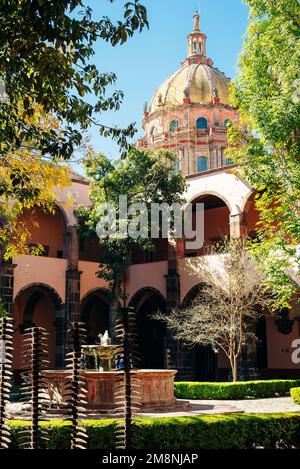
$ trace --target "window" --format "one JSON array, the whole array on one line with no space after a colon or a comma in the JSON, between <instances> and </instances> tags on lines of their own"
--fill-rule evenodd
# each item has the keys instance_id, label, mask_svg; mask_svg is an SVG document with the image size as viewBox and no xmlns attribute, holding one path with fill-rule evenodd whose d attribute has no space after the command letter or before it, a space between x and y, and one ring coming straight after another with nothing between
<instances>
[{"instance_id":1,"label":"window","mask_svg":"<svg viewBox=\"0 0 300 469\"><path fill-rule=\"evenodd\" d=\"M233 165L234 164L232 160L229 158L225 158L225 164L226 166Z\"/></svg>"},{"instance_id":2,"label":"window","mask_svg":"<svg viewBox=\"0 0 300 469\"><path fill-rule=\"evenodd\" d=\"M169 127L170 132L174 132L175 131L179 128L179 124L178 120L173 120L170 124L170 129Z\"/></svg>"},{"instance_id":3,"label":"window","mask_svg":"<svg viewBox=\"0 0 300 469\"><path fill-rule=\"evenodd\" d=\"M207 129L208 125L208 122L206 118L202 117L201 117L197 119L196 124L197 129Z\"/></svg>"},{"instance_id":4,"label":"window","mask_svg":"<svg viewBox=\"0 0 300 469\"><path fill-rule=\"evenodd\" d=\"M232 126L232 123L230 119L225 119L224 123L224 127L228 128Z\"/></svg>"},{"instance_id":5,"label":"window","mask_svg":"<svg viewBox=\"0 0 300 469\"><path fill-rule=\"evenodd\" d=\"M197 159L197 172L202 172L207 171L208 167L208 161L207 157L203 156L198 156Z\"/></svg>"},{"instance_id":6,"label":"window","mask_svg":"<svg viewBox=\"0 0 300 469\"><path fill-rule=\"evenodd\" d=\"M178 158L174 164L173 169L173 174L178 174L181 170L181 160L179 159Z\"/></svg>"}]
</instances>

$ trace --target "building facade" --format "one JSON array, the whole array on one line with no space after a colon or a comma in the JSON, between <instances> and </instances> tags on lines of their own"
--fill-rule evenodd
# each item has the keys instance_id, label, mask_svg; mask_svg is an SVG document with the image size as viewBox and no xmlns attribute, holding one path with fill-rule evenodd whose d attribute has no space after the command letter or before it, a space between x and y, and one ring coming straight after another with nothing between
<instances>
[{"instance_id":1,"label":"building facade","mask_svg":"<svg viewBox=\"0 0 300 469\"><path fill-rule=\"evenodd\" d=\"M193 204L201 201L204 205L204 248L197 250L187 250L183 239L174 246L166 240L159 240L153 255L137 252L132 266L127 270L125 279L128 305L135 307L140 339L143 368L177 368L181 379L210 380L228 379L229 365L223 354L216 355L207 347L188 349L173 340L163 325L151 319L151 314L159 309L166 313L174 308L188 304L198 292L203 279L190 273L190 264L201 258L209 264L218 262L218 256L209 254L209 246L225 236L238 237L246 234L253 236L258 218L253 200L255 194L249 185L235 174L235 168L226 157L227 127L237 119L237 111L230 105L228 88L229 79L215 67L206 54L206 36L200 31L200 16L195 14L193 31L188 37L188 56L183 62L181 68L165 81L155 93L149 107L145 106L143 126L146 135L137 143L140 147L150 149L163 148L173 150L178 157L177 170L183 171L187 181L186 201ZM14 318L14 370L20 370L21 341L25 328L33 324L45 327L50 335L50 367L62 367L65 344L65 333L68 321L81 320L87 323L89 342L94 343L99 333L109 328L109 301L103 290L105 282L97 277L99 244L97 237L84 242L78 236L73 206L68 202L71 196L76 203L90 206L88 181L81 177L74 175L71 187L63 192L57 192L57 210L55 214L46 213L40 208L24 213L22 219L32 233L31 242L44 245L44 256L16 256L11 264L1 264L0 300ZM245 378L254 376L279 378L300 376L300 365L292 361L293 343L299 336L299 312L294 308L291 312L283 311L277 318L271 317L262 318L256 326L258 341L255 347L245 348L240 364Z\"/></svg>"}]
</instances>

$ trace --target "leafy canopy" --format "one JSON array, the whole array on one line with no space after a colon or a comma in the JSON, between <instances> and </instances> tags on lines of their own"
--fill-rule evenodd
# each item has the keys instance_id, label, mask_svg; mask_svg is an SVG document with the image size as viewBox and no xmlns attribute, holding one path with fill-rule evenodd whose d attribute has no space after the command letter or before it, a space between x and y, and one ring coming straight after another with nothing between
<instances>
[{"instance_id":1,"label":"leafy canopy","mask_svg":"<svg viewBox=\"0 0 300 469\"><path fill-rule=\"evenodd\" d=\"M85 161L86 174L91 180L90 200L94 206L90 209L80 206L76 212L82 234L88 236L96 232L97 224L103 225L107 224L107 217L105 213L98 210L102 203L110 203L116 212L117 220L117 227L123 226L127 228L132 221L139 225L139 218L142 214L141 212L125 214L121 213L119 203L119 196L126 195L128 207L135 203L144 204L148 215L153 202L159 204L166 203L171 205L177 202L182 203L185 184L183 176L174 170L177 158L171 153L166 151L150 152L134 148L128 152L124 160L112 161L102 154L89 156ZM99 276L107 281L110 287L120 285L125 269L131 265L132 260L131 256L133 247L139 247L147 251L154 250L153 241L147 236L150 232L151 222L149 215L148 220L148 233L143 233L135 239L129 236L123 238L117 234L100 240L102 249L98 259L100 266Z\"/></svg>"},{"instance_id":2,"label":"leafy canopy","mask_svg":"<svg viewBox=\"0 0 300 469\"><path fill-rule=\"evenodd\" d=\"M126 129L111 128L102 126L97 117L106 110L119 108L123 95L121 91L116 91L108 98L105 93L107 87L115 82L116 76L112 73L104 73L99 71L92 61L96 41L103 40L110 43L114 46L125 43L134 33L148 26L146 9L139 0L127 1L124 6L123 19L114 23L106 15L98 20L94 19L92 10L84 0L0 0L0 20L1 24L0 45L0 80L4 85L7 98L0 103L0 129L1 155L6 154L14 147L19 148L34 140L38 150L43 154L69 158L82 140L82 131L86 130L92 123L98 124L100 134L113 137L121 146L124 151L127 146L127 137L134 135L134 124ZM55 128L45 130L35 126L34 122L28 122L27 118L33 115L36 104L42 106L45 113L54 115L65 127L58 132ZM91 94L96 98L95 104L91 104L88 99ZM19 113L20 101L23 107L23 115ZM113 4L115 0L108 0Z\"/></svg>"},{"instance_id":3,"label":"leafy canopy","mask_svg":"<svg viewBox=\"0 0 300 469\"><path fill-rule=\"evenodd\" d=\"M275 293L281 306L286 306L298 287L291 278L290 271L297 272L300 265L299 254L294 246L300 243L300 224L299 211L300 189L300 11L299 0L244 0L250 9L249 26L240 60L239 75L232 88L233 102L239 109L241 115L240 126L232 127L228 130L231 147L227 156L243 166L242 173L257 191L256 204L261 214L258 230L258 241L254 246L254 251L264 265L270 285Z\"/></svg>"},{"instance_id":4,"label":"leafy canopy","mask_svg":"<svg viewBox=\"0 0 300 469\"><path fill-rule=\"evenodd\" d=\"M9 259L18 253L36 253L28 245L30 234L24 223L20 223L20 216L24 210L36 207L41 207L50 213L54 212L56 204L55 189L62 189L70 185L69 169L56 162L46 160L39 151L23 147L9 152L0 160L0 261ZM52 128L59 130L58 122L50 116L45 114L40 106L35 106L34 113L31 117L26 117L26 122L31 123L45 131ZM19 113L23 113L23 108L19 106ZM36 146L34 141L31 146Z\"/></svg>"}]
</instances>

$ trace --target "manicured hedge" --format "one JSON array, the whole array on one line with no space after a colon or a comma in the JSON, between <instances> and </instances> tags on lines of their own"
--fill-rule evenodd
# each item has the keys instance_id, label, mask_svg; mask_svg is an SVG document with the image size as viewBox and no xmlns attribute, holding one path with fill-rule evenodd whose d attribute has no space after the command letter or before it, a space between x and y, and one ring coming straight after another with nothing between
<instances>
[{"instance_id":1,"label":"manicured hedge","mask_svg":"<svg viewBox=\"0 0 300 469\"><path fill-rule=\"evenodd\" d=\"M197 382L175 382L175 396L180 399L197 399L201 400L216 399L232 400L236 399L259 398L268 398L289 395L290 389L295 387L300 386L300 380L270 380L266 381L252 381L232 383L230 382L213 383Z\"/></svg>"},{"instance_id":2,"label":"manicured hedge","mask_svg":"<svg viewBox=\"0 0 300 469\"><path fill-rule=\"evenodd\" d=\"M300 414L288 414L259 414L215 415L158 419L142 419L134 425L140 443L138 448L151 450L165 449L244 449L257 447L270 448L300 448ZM89 449L114 449L114 427L115 423L111 420L102 420L98 421L85 421L89 437ZM43 444L49 449L69 449L70 427L66 422L61 421L43 422L43 426L49 427L49 441ZM26 423L13 420L10 424L13 436L12 448L19 449L20 434Z\"/></svg>"},{"instance_id":3,"label":"manicured hedge","mask_svg":"<svg viewBox=\"0 0 300 469\"><path fill-rule=\"evenodd\" d=\"M300 387L296 388L293 388L290 390L291 396L293 400L295 403L300 405Z\"/></svg>"}]
</instances>

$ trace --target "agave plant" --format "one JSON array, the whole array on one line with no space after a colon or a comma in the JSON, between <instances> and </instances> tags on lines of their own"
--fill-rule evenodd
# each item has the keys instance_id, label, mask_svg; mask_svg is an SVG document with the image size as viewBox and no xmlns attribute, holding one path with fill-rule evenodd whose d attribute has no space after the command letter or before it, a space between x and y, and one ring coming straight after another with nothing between
<instances>
[{"instance_id":1,"label":"agave plant","mask_svg":"<svg viewBox=\"0 0 300 469\"><path fill-rule=\"evenodd\" d=\"M83 407L86 403L86 383L81 374L81 351L82 347L86 342L86 333L85 324L76 322L70 324L70 328L68 331L69 350L66 356L66 360L68 373L66 383L64 396L67 404L68 420L71 420L71 449L86 449L87 443L87 434L85 428L79 425L85 415L85 408Z\"/></svg>"},{"instance_id":2,"label":"agave plant","mask_svg":"<svg viewBox=\"0 0 300 469\"><path fill-rule=\"evenodd\" d=\"M136 328L135 310L132 308L122 308L116 325L116 337L118 344L122 347L116 358L120 364L115 387L115 398L116 406L115 413L121 416L121 422L117 421L115 426L116 446L117 449L129 449L138 446L138 440L134 430L134 426L135 414L139 411L141 403L141 397L140 380L137 373L140 363L138 340L138 336Z\"/></svg>"},{"instance_id":3,"label":"agave plant","mask_svg":"<svg viewBox=\"0 0 300 469\"><path fill-rule=\"evenodd\" d=\"M47 384L42 374L42 370L48 367L47 339L49 334L42 327L33 327L25 330L23 342L23 350L22 354L23 360L22 386L21 387L22 399L29 406L30 412L30 426L21 433L21 446L25 449L38 449L42 440L47 440L47 433L46 429L39 426L39 422L46 420L45 416L46 408L49 404L49 396L47 390Z\"/></svg>"},{"instance_id":4,"label":"agave plant","mask_svg":"<svg viewBox=\"0 0 300 469\"><path fill-rule=\"evenodd\" d=\"M12 338L13 330L12 319L7 317L2 317L0 320L0 449L7 449L11 441L10 429L6 424L8 418L7 407L9 400L9 396L11 388L12 368Z\"/></svg>"}]
</instances>

